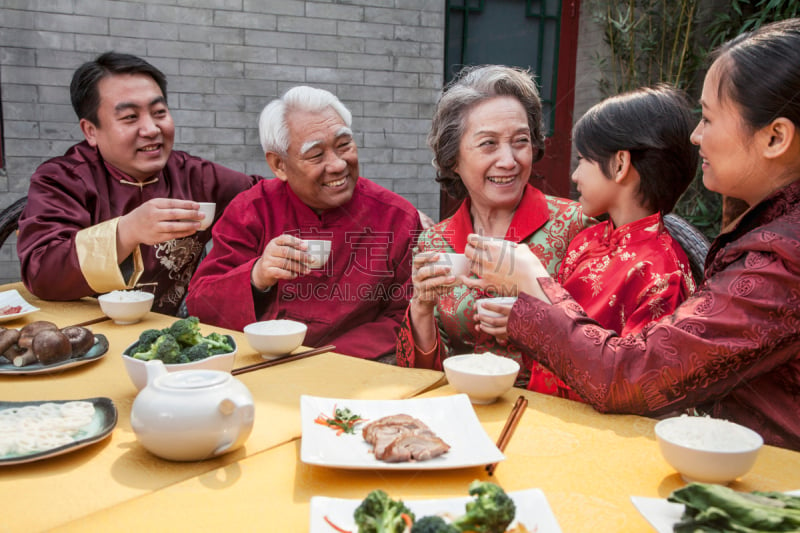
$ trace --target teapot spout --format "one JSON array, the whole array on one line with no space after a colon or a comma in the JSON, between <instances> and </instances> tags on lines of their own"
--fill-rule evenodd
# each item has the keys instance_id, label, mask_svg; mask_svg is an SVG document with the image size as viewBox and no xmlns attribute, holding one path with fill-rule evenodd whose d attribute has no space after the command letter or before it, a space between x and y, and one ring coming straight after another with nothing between
<instances>
[{"instance_id":1,"label":"teapot spout","mask_svg":"<svg viewBox=\"0 0 800 533\"><path fill-rule=\"evenodd\" d=\"M158 359L154 359L146 362L145 366L147 377L147 385L151 385L154 381L157 378L168 373L164 365L163 361Z\"/></svg>"}]
</instances>

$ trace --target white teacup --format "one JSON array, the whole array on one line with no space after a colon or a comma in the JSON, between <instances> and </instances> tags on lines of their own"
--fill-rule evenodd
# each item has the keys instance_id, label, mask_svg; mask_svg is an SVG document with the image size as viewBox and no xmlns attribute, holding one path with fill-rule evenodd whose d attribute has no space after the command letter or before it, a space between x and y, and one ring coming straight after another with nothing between
<instances>
[{"instance_id":1,"label":"white teacup","mask_svg":"<svg viewBox=\"0 0 800 533\"><path fill-rule=\"evenodd\" d=\"M476 307L479 318L482 317L502 318L503 314L482 307L484 303L489 303L509 308L513 306L517 299L517 297L492 297L490 298L484 298L476 301Z\"/></svg>"},{"instance_id":2,"label":"white teacup","mask_svg":"<svg viewBox=\"0 0 800 533\"><path fill-rule=\"evenodd\" d=\"M307 253L312 256L312 260L309 264L310 268L317 269L322 268L328 260L331 249L331 240L304 240L307 246Z\"/></svg>"},{"instance_id":3,"label":"white teacup","mask_svg":"<svg viewBox=\"0 0 800 533\"><path fill-rule=\"evenodd\" d=\"M437 265L441 265L450 267L451 275L458 277L459 275L468 276L470 272L470 261L464 254L452 253L438 253L439 259L434 263Z\"/></svg>"},{"instance_id":4,"label":"white teacup","mask_svg":"<svg viewBox=\"0 0 800 533\"><path fill-rule=\"evenodd\" d=\"M200 229L203 230L207 229L212 223L214 219L215 215L216 207L216 203L212 202L198 202L200 206L198 211L202 213L206 216L200 222Z\"/></svg>"}]
</instances>

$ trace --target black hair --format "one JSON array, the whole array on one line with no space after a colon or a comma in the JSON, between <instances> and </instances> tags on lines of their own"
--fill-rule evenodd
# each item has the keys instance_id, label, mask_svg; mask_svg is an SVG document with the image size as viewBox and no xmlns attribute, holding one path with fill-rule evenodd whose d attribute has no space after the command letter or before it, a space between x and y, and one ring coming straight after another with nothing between
<instances>
[{"instance_id":1,"label":"black hair","mask_svg":"<svg viewBox=\"0 0 800 533\"><path fill-rule=\"evenodd\" d=\"M167 83L165 75L158 69L146 61L133 55L109 51L99 56L94 60L85 63L78 68L73 75L70 87L70 95L73 108L79 119L87 119L95 125L99 125L97 112L100 104L100 97L98 85L103 78L118 74L144 74L150 76L159 86L166 102L167 94Z\"/></svg>"},{"instance_id":2,"label":"black hair","mask_svg":"<svg viewBox=\"0 0 800 533\"><path fill-rule=\"evenodd\" d=\"M624 150L630 153L632 165L640 175L640 184L637 192L642 205L655 212L667 213L672 210L680 197L694 178L699 160L698 149L690 142L690 136L696 122L688 99L684 93L666 84L662 84L652 88L644 88L611 97L592 107L576 124L573 130L573 138L579 155L591 161L598 163L608 179L613 177L613 159L618 151Z\"/></svg>"},{"instance_id":3,"label":"black hair","mask_svg":"<svg viewBox=\"0 0 800 533\"><path fill-rule=\"evenodd\" d=\"M724 44L712 54L712 58L719 67L719 99L729 98L737 105L746 124L752 130L760 129L780 117L785 117L800 128L800 19L795 18L767 24L756 30L741 35Z\"/></svg>"}]
</instances>

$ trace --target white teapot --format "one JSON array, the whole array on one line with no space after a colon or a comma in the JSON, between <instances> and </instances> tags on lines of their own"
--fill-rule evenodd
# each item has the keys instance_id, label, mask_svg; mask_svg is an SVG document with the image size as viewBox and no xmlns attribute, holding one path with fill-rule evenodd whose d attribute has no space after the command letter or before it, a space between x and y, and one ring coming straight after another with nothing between
<instances>
[{"instance_id":1,"label":"white teapot","mask_svg":"<svg viewBox=\"0 0 800 533\"><path fill-rule=\"evenodd\" d=\"M133 403L131 414L131 425L139 441L150 452L165 459L180 461L196 461L210 458L239 449L250 435L254 420L254 402L251 394L245 385L229 373L223 371L196 369L168 373L161 360L151 360L146 363L147 385L138 394Z\"/></svg>"}]
</instances>

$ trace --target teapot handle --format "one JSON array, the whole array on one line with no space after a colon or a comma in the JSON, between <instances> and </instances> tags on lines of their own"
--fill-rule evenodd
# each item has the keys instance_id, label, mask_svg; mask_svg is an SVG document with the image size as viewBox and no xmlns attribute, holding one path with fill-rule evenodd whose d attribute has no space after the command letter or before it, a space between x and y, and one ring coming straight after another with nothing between
<instances>
[{"instance_id":1,"label":"teapot handle","mask_svg":"<svg viewBox=\"0 0 800 533\"><path fill-rule=\"evenodd\" d=\"M249 435L252 428L254 413L254 406L250 401L239 404L235 399L225 398L218 404L218 410L229 421L228 428L232 431L226 431L223 436L224 440L213 452L215 456L237 448L242 445Z\"/></svg>"}]
</instances>

